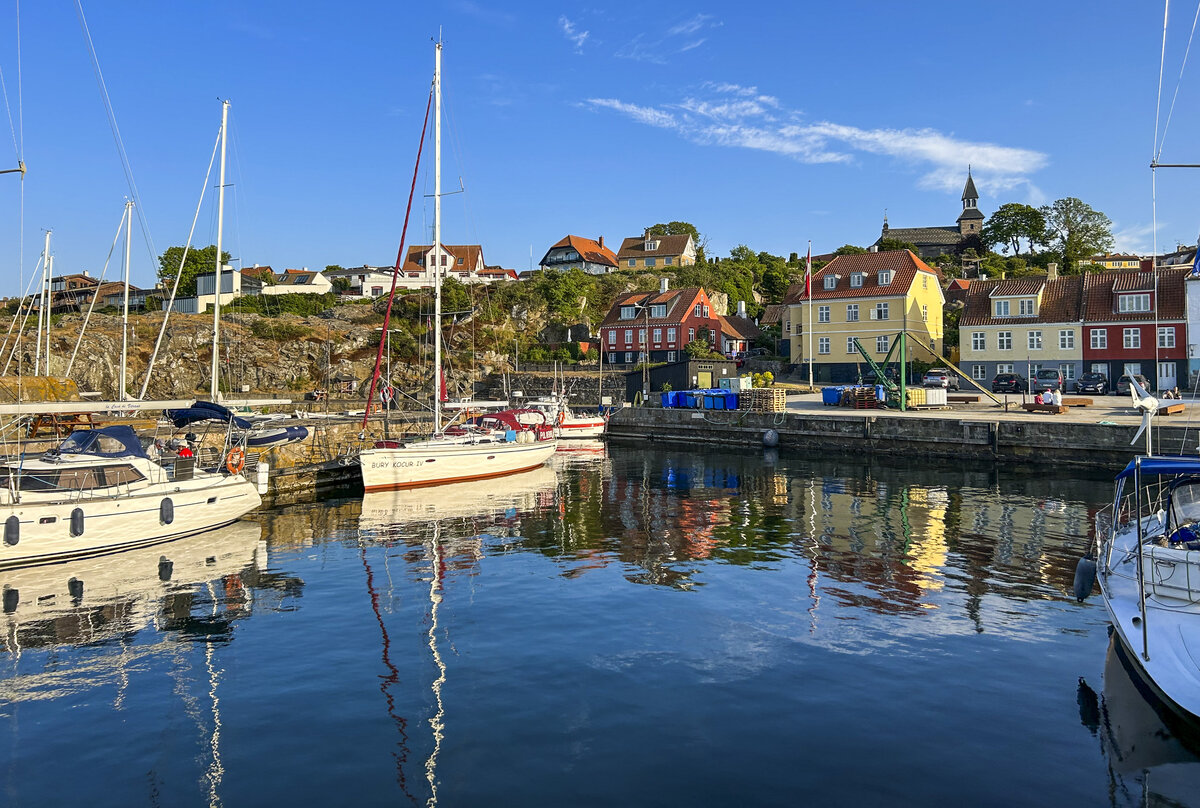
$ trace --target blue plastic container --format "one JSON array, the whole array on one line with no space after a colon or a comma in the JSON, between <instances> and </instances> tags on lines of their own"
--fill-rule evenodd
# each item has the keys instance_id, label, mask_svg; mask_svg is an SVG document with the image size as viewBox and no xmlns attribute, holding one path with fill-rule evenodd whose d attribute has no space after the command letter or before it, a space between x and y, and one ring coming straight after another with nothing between
<instances>
[{"instance_id":1,"label":"blue plastic container","mask_svg":"<svg viewBox=\"0 0 1200 808\"><path fill-rule=\"evenodd\" d=\"M674 406L672 392L666 391L661 393L661 406L664 408L670 408Z\"/></svg>"},{"instance_id":2,"label":"blue plastic container","mask_svg":"<svg viewBox=\"0 0 1200 808\"><path fill-rule=\"evenodd\" d=\"M725 410L725 395L721 392L717 392L708 394L707 400L711 403L709 408L716 410Z\"/></svg>"},{"instance_id":3,"label":"blue plastic container","mask_svg":"<svg viewBox=\"0 0 1200 808\"><path fill-rule=\"evenodd\" d=\"M827 387L822 389L822 401L824 405L833 406L837 406L840 402L844 387L837 386Z\"/></svg>"},{"instance_id":4,"label":"blue plastic container","mask_svg":"<svg viewBox=\"0 0 1200 808\"><path fill-rule=\"evenodd\" d=\"M697 404L695 391L686 391L681 394L684 400L683 406L687 408L693 409L697 407Z\"/></svg>"},{"instance_id":5,"label":"blue plastic container","mask_svg":"<svg viewBox=\"0 0 1200 808\"><path fill-rule=\"evenodd\" d=\"M885 390L882 385L875 385L875 392L876 400L881 402L886 400Z\"/></svg>"},{"instance_id":6,"label":"blue plastic container","mask_svg":"<svg viewBox=\"0 0 1200 808\"><path fill-rule=\"evenodd\" d=\"M738 409L738 397L737 392L727 391L723 393L725 408L730 410L734 410Z\"/></svg>"}]
</instances>

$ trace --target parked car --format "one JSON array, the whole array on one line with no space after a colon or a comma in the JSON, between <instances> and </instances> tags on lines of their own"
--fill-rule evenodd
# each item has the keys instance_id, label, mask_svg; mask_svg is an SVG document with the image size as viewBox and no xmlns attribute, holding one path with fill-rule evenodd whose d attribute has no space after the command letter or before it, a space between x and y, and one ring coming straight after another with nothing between
<instances>
[{"instance_id":1,"label":"parked car","mask_svg":"<svg viewBox=\"0 0 1200 808\"><path fill-rule=\"evenodd\" d=\"M1031 392L1036 393L1040 393L1049 390L1062 390L1064 387L1064 378L1060 370L1053 368L1044 368L1037 371L1034 375L1031 382Z\"/></svg>"},{"instance_id":2,"label":"parked car","mask_svg":"<svg viewBox=\"0 0 1200 808\"><path fill-rule=\"evenodd\" d=\"M959 376L949 369L943 368L932 368L925 373L922 382L922 386L927 387L938 387L949 390L958 391L960 388L960 381Z\"/></svg>"},{"instance_id":3,"label":"parked car","mask_svg":"<svg viewBox=\"0 0 1200 808\"><path fill-rule=\"evenodd\" d=\"M1082 393L1093 393L1099 395L1103 395L1110 390L1108 380L1105 374L1094 372L1086 372L1080 377L1077 384L1077 392Z\"/></svg>"},{"instance_id":4,"label":"parked car","mask_svg":"<svg viewBox=\"0 0 1200 808\"><path fill-rule=\"evenodd\" d=\"M993 393L1024 393L1028 391L1028 382L1024 376L1016 373L1000 373L992 380L991 389Z\"/></svg>"},{"instance_id":5,"label":"parked car","mask_svg":"<svg viewBox=\"0 0 1200 808\"><path fill-rule=\"evenodd\" d=\"M1114 392L1118 395L1122 395L1126 396L1130 395L1130 388L1129 375L1122 375L1118 380L1116 387ZM1150 391L1150 386L1148 380L1141 374L1134 375L1138 382L1145 390Z\"/></svg>"}]
</instances>

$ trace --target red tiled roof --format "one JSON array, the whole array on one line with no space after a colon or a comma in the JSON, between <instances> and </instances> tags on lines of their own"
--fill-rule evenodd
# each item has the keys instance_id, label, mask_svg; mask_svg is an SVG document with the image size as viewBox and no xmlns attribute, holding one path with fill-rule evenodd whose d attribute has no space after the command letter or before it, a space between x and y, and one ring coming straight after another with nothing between
<instances>
[{"instance_id":1,"label":"red tiled roof","mask_svg":"<svg viewBox=\"0 0 1200 808\"><path fill-rule=\"evenodd\" d=\"M781 323L783 314L786 309L786 305L782 304L768 304L765 308L764 312L760 320L760 325L772 325Z\"/></svg>"},{"instance_id":2,"label":"red tiled roof","mask_svg":"<svg viewBox=\"0 0 1200 808\"><path fill-rule=\"evenodd\" d=\"M957 278L950 281L947 289L966 290L970 287L970 279Z\"/></svg>"},{"instance_id":3,"label":"red tiled roof","mask_svg":"<svg viewBox=\"0 0 1200 808\"><path fill-rule=\"evenodd\" d=\"M645 236L624 239L617 255L617 261L633 258L683 255L691 237L688 233L679 235ZM650 251L645 249L645 243L649 241L658 241L658 248Z\"/></svg>"},{"instance_id":4,"label":"red tiled roof","mask_svg":"<svg viewBox=\"0 0 1200 808\"><path fill-rule=\"evenodd\" d=\"M634 292L621 295L615 300L600 327L624 324L632 325L637 324L676 324L682 321L703 291L699 286L669 290L665 293L657 292ZM649 306L663 303L667 307L665 317L647 317L640 309L637 317L633 320L621 320L620 315L621 307L629 305Z\"/></svg>"},{"instance_id":5,"label":"red tiled roof","mask_svg":"<svg viewBox=\"0 0 1200 808\"><path fill-rule=\"evenodd\" d=\"M1122 273L1113 279L1113 292L1154 291L1154 272L1140 272Z\"/></svg>"},{"instance_id":6,"label":"red tiled roof","mask_svg":"<svg viewBox=\"0 0 1200 808\"><path fill-rule=\"evenodd\" d=\"M991 297L1034 296L1041 291L1047 280L1045 276L1033 276L1022 278L1002 280L994 286L990 294Z\"/></svg>"},{"instance_id":7,"label":"red tiled roof","mask_svg":"<svg viewBox=\"0 0 1200 808\"><path fill-rule=\"evenodd\" d=\"M971 283L965 302L965 307L959 321L960 327L1009 324L1017 325L1041 323L1056 323L1077 322L1081 320L1081 295L1084 279L1080 276L1069 276L1047 281L1043 275L1038 277L1008 280L975 281ZM1036 281L1042 293L1038 316L1024 316L992 317L992 297L997 296L996 289L1020 281Z\"/></svg>"},{"instance_id":8,"label":"red tiled roof","mask_svg":"<svg viewBox=\"0 0 1200 808\"><path fill-rule=\"evenodd\" d=\"M551 246L550 250L571 246L585 261L617 267L617 257L608 247L602 246L599 242L581 236L568 235L555 244Z\"/></svg>"},{"instance_id":9,"label":"red tiled roof","mask_svg":"<svg viewBox=\"0 0 1200 808\"><path fill-rule=\"evenodd\" d=\"M812 276L812 300L875 296L906 296L919 270L931 273L940 284L942 278L940 271L928 265L908 250L891 251L838 256ZM790 286L784 300L788 305L808 300L804 293L803 281ZM885 286L879 286L878 273L885 270L892 270L892 282ZM861 272L865 275L862 286L851 287L850 275ZM831 275L839 276L835 286L832 290L824 288L824 279Z\"/></svg>"},{"instance_id":10,"label":"red tiled roof","mask_svg":"<svg viewBox=\"0 0 1200 808\"><path fill-rule=\"evenodd\" d=\"M463 263L458 271L474 271L475 267L480 263L478 259L482 252L482 247L478 245L453 245L443 244L442 248L456 259L447 263L446 267L447 271L454 271L457 266L457 259L463 259ZM432 250L432 245L410 245L402 271L406 273L413 272L423 272L425 267L417 263L417 258L423 258L425 254Z\"/></svg>"},{"instance_id":11,"label":"red tiled roof","mask_svg":"<svg viewBox=\"0 0 1200 808\"><path fill-rule=\"evenodd\" d=\"M750 319L736 316L723 316L719 315L718 318L721 325L722 333L736 338L747 339L754 339L761 333L761 329Z\"/></svg>"},{"instance_id":12,"label":"red tiled roof","mask_svg":"<svg viewBox=\"0 0 1200 808\"><path fill-rule=\"evenodd\" d=\"M1084 320L1090 322L1114 322L1158 320L1185 320L1185 300L1184 281L1189 272L1190 268L1158 268L1157 311L1143 312L1118 312L1115 291L1131 291L1124 288L1137 281L1127 276L1145 275L1139 271L1090 273L1085 276L1085 303Z\"/></svg>"}]
</instances>

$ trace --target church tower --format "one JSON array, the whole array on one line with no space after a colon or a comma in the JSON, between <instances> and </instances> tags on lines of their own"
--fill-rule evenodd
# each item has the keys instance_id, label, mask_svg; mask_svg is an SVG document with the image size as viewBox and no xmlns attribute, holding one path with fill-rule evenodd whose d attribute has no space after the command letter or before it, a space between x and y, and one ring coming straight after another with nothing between
<instances>
[{"instance_id":1,"label":"church tower","mask_svg":"<svg viewBox=\"0 0 1200 808\"><path fill-rule=\"evenodd\" d=\"M957 220L960 236L964 238L971 235L979 235L985 216L978 209L977 204L979 195L974 184L969 165L967 179L962 196L963 210Z\"/></svg>"}]
</instances>

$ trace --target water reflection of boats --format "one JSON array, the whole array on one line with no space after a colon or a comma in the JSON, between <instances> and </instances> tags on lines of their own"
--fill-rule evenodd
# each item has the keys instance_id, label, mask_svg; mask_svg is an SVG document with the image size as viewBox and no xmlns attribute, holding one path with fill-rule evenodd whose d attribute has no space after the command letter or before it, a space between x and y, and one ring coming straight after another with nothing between
<instances>
[{"instance_id":1,"label":"water reflection of boats","mask_svg":"<svg viewBox=\"0 0 1200 808\"><path fill-rule=\"evenodd\" d=\"M240 573L250 567L266 569L265 545L261 545L261 526L254 522L240 521L212 532L175 541L168 545L130 550L123 553L51 565L0 571L0 623L6 648L11 651L45 645L92 642L148 626L163 607L163 600L172 593Z\"/></svg>"},{"instance_id":2,"label":"water reflection of boats","mask_svg":"<svg viewBox=\"0 0 1200 808\"><path fill-rule=\"evenodd\" d=\"M1104 668L1103 698L1099 699L1084 681L1080 680L1078 697L1081 721L1099 740L1108 765L1109 787L1113 805L1189 805L1200 792L1200 725L1184 718L1169 705L1160 700L1128 655L1115 635L1109 645Z\"/></svg>"},{"instance_id":3,"label":"water reflection of boats","mask_svg":"<svg viewBox=\"0 0 1200 808\"><path fill-rule=\"evenodd\" d=\"M512 514L545 508L553 501L558 481L557 473L552 466L541 466L529 471L491 480L446 484L438 487L433 495L428 491L409 490L365 492L360 519L360 530L373 531L407 524L455 518L468 518Z\"/></svg>"}]
</instances>

